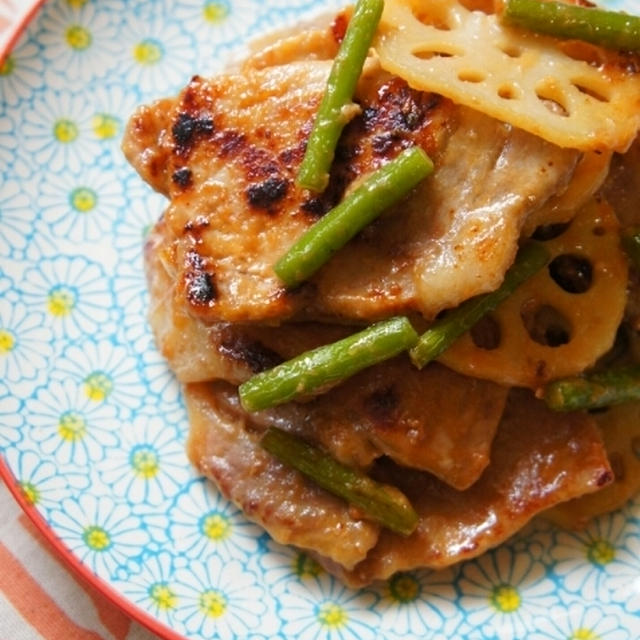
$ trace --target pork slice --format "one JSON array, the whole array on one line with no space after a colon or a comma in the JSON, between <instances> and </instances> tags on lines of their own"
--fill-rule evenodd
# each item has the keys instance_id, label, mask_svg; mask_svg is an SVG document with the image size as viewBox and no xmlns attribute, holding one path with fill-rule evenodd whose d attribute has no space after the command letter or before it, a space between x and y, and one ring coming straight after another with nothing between
<instances>
[{"instance_id":1,"label":"pork slice","mask_svg":"<svg viewBox=\"0 0 640 640\"><path fill-rule=\"evenodd\" d=\"M428 318L472 296L496 288L514 256L521 226L528 215L568 183L580 154L553 145L435 95L413 91L402 80L387 75L371 61L361 79L357 96L360 110L347 127L339 143L328 189L318 196L296 186L295 178L330 66L330 60L310 59L206 79L195 77L175 100L141 108L131 119L123 145L129 159L145 179L171 199L165 218L172 250L166 254L176 281L177 305L209 324L216 322L275 323L294 318L362 323L397 313L420 312ZM411 145L419 145L433 157L437 169L421 185L343 248L305 286L287 292L273 271L273 265L294 241L361 179Z\"/></svg>"},{"instance_id":2,"label":"pork slice","mask_svg":"<svg viewBox=\"0 0 640 640\"><path fill-rule=\"evenodd\" d=\"M325 394L303 404L295 403L247 416L247 420L262 428L270 425L282 426L319 442L345 463L365 467L385 453L402 464L428 470L453 486L462 489L474 482L488 463L490 446L504 406L507 390L490 382L469 378L435 363L420 372L403 356L367 369ZM154 243L162 242L161 221L148 238L146 263L151 299L149 317L158 346L178 378L183 383L219 379L238 384L252 375L315 347L334 342L358 329L354 327L316 323L294 323L276 327L257 325L242 326L223 323L208 325L174 307L171 293L171 279L162 265L162 252ZM230 388L227 394L220 393L218 401L237 413L241 412L235 391Z\"/></svg>"},{"instance_id":3,"label":"pork slice","mask_svg":"<svg viewBox=\"0 0 640 640\"><path fill-rule=\"evenodd\" d=\"M398 571L419 567L440 568L474 557L504 541L542 510L575 497L596 491L613 481L613 476L600 435L592 418L585 413L563 414L553 413L527 391L512 390L492 448L491 462L479 480L470 488L460 493L429 475L387 463L381 463L376 470L378 478L398 487L407 495L420 515L418 527L410 537L406 538L384 530L368 557L351 570L345 570L330 561L323 561L327 568L352 586L361 586L378 579L385 579Z\"/></svg>"},{"instance_id":4,"label":"pork slice","mask_svg":"<svg viewBox=\"0 0 640 640\"><path fill-rule=\"evenodd\" d=\"M403 356L371 367L317 398L305 403L289 403L272 409L245 415L247 423L259 431L274 426L296 433L305 439L319 444L346 465L367 469L379 456L385 455L405 466L429 471L450 485L462 490L474 483L488 464L491 445L504 408L507 391L497 385L459 375L440 365L434 364L419 371ZM230 389L227 393L218 393L218 403L238 412L242 412L236 392Z\"/></svg>"},{"instance_id":5,"label":"pork slice","mask_svg":"<svg viewBox=\"0 0 640 640\"><path fill-rule=\"evenodd\" d=\"M188 308L174 295L175 281L171 257L173 246L167 239L166 225L162 217L150 232L145 245L144 258L145 269L150 298L148 317L156 345L181 383L209 381L217 379L239 384L256 373L274 366L307 350L336 341L354 332L357 328L334 324L306 323L291 323L283 327L264 325L240 325L221 322L206 324L188 312Z\"/></svg>"},{"instance_id":6,"label":"pork slice","mask_svg":"<svg viewBox=\"0 0 640 640\"><path fill-rule=\"evenodd\" d=\"M226 389L224 382L207 384L190 384L185 386L185 397L190 423L190 433L187 448L189 458L197 469L216 483L222 493L244 511L247 516L261 525L278 542L316 551L342 566L351 568L365 557L378 538L379 526L363 519L348 504L326 492L291 469L277 461L260 447L257 434L247 428L244 417L226 409L218 403L218 391Z\"/></svg>"}]
</instances>

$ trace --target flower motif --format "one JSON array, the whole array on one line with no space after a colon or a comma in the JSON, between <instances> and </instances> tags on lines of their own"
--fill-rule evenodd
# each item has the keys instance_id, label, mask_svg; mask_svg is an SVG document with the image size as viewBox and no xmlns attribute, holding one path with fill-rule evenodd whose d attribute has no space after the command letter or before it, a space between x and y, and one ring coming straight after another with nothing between
<instances>
[{"instance_id":1,"label":"flower motif","mask_svg":"<svg viewBox=\"0 0 640 640\"><path fill-rule=\"evenodd\" d=\"M121 68L127 84L138 88L144 97L155 97L162 94L178 91L195 71L195 53L197 48L189 31L180 29L180 23L172 21L166 22L162 20L162 16L152 15L146 19L131 17L121 31L120 42L123 48L121 55L125 56L121 63Z\"/></svg>"},{"instance_id":2,"label":"flower motif","mask_svg":"<svg viewBox=\"0 0 640 640\"><path fill-rule=\"evenodd\" d=\"M43 325L44 314L36 311L28 312L23 302L17 302L13 304L6 304L0 307L0 378L12 382L17 382L21 380L34 380L42 374L53 352L51 330Z\"/></svg>"},{"instance_id":3,"label":"flower motif","mask_svg":"<svg viewBox=\"0 0 640 640\"><path fill-rule=\"evenodd\" d=\"M16 257L17 253L23 250L26 246L36 218L36 211L24 189L15 181L10 179L4 181L0 195L0 256L7 257Z\"/></svg>"},{"instance_id":4,"label":"flower motif","mask_svg":"<svg viewBox=\"0 0 640 640\"><path fill-rule=\"evenodd\" d=\"M122 312L123 316L120 322L120 326L124 333L125 339L137 353L143 353L143 359L149 367L146 377L152 380L154 384L149 388L156 393L162 393L169 392L172 401L178 397L179 388L167 367L166 362L158 353L153 341L147 316L149 307L149 296L143 268L135 263L124 260L120 260L116 266L114 283L117 306Z\"/></svg>"},{"instance_id":5,"label":"flower motif","mask_svg":"<svg viewBox=\"0 0 640 640\"><path fill-rule=\"evenodd\" d=\"M142 404L146 392L138 371L138 362L123 345L115 344L109 340L96 341L87 340L80 344L73 344L64 353L51 374L52 379L62 380L70 378L81 388L89 399L95 403L110 402L121 408L126 408L127 415Z\"/></svg>"},{"instance_id":6,"label":"flower motif","mask_svg":"<svg viewBox=\"0 0 640 640\"><path fill-rule=\"evenodd\" d=\"M115 275L115 287L118 306L128 311L133 308L133 313L138 314L138 308L148 308L147 301L143 299L147 293L147 284L145 274L142 268L142 264L130 263L126 261L119 261L116 266ZM144 303L144 307L140 306Z\"/></svg>"},{"instance_id":7,"label":"flower motif","mask_svg":"<svg viewBox=\"0 0 640 640\"><path fill-rule=\"evenodd\" d=\"M135 87L128 87L123 82L107 85L101 84L92 90L92 99L94 107L91 123L92 136L100 141L102 145L109 144L118 154L119 160L121 152L119 146L126 123L125 118L132 114L141 101ZM139 184L141 179L136 175Z\"/></svg>"},{"instance_id":8,"label":"flower motif","mask_svg":"<svg viewBox=\"0 0 640 640\"><path fill-rule=\"evenodd\" d=\"M165 551L146 558L143 562L141 568L138 573L128 575L126 582L119 584L120 589L130 600L153 615L158 619L167 624L171 624L175 611L181 602L177 594L172 555Z\"/></svg>"},{"instance_id":9,"label":"flower motif","mask_svg":"<svg viewBox=\"0 0 640 640\"><path fill-rule=\"evenodd\" d=\"M45 312L57 335L63 335L70 339L75 339L82 335L91 335L98 336L112 333L116 330L110 323L113 304L110 283L103 269L98 263L90 261L83 257L72 257L62 256L58 258L45 259L25 273L22 287L24 299L29 305Z\"/></svg>"},{"instance_id":10,"label":"flower motif","mask_svg":"<svg viewBox=\"0 0 640 640\"><path fill-rule=\"evenodd\" d=\"M554 571L562 580L564 588L570 593L581 593L583 597L605 603L611 602L611 592L629 593L633 578L640 575L640 561L637 555L637 545L632 541L636 548L632 551L624 539L627 521L621 513L612 513L594 520L586 529L578 531L558 531L555 536L555 544L550 550L550 556L555 562Z\"/></svg>"},{"instance_id":11,"label":"flower motif","mask_svg":"<svg viewBox=\"0 0 640 640\"><path fill-rule=\"evenodd\" d=\"M268 631L276 616L267 616L266 594L253 575L237 560L223 561L219 556L209 556L206 562L192 561L189 566L176 571L177 590L179 605L175 617L184 627L187 634L205 638L213 637L231 640L235 638L246 638L251 630L259 629Z\"/></svg>"},{"instance_id":12,"label":"flower motif","mask_svg":"<svg viewBox=\"0 0 640 640\"><path fill-rule=\"evenodd\" d=\"M610 582L612 589L612 602L622 604L627 611L636 615L640 615L640 538L637 531L630 531L625 537L623 544L623 553L619 553L617 559L621 564L616 572L616 580Z\"/></svg>"},{"instance_id":13,"label":"flower motif","mask_svg":"<svg viewBox=\"0 0 640 640\"><path fill-rule=\"evenodd\" d=\"M6 275L1 266L0 267L0 295L4 301L11 300L11 302L14 302L19 298L14 290L14 285L13 281Z\"/></svg>"},{"instance_id":14,"label":"flower motif","mask_svg":"<svg viewBox=\"0 0 640 640\"><path fill-rule=\"evenodd\" d=\"M125 496L131 504L145 503L157 506L167 499L178 494L181 488L186 485L191 476L191 472L184 450L184 443L177 437L176 428L159 417L138 415L128 427L122 430L120 446L101 465L99 471L104 482L119 495Z\"/></svg>"},{"instance_id":15,"label":"flower motif","mask_svg":"<svg viewBox=\"0 0 640 640\"><path fill-rule=\"evenodd\" d=\"M536 629L531 631L527 637L531 640L627 640L630 627L622 625L615 609L602 604L592 605L576 602L568 606L560 605L552 608L546 616L540 616L535 623Z\"/></svg>"},{"instance_id":16,"label":"flower motif","mask_svg":"<svg viewBox=\"0 0 640 640\"><path fill-rule=\"evenodd\" d=\"M22 411L22 403L19 399L12 395L4 382L0 378L0 451L22 440L23 436L22 431L25 424L25 420Z\"/></svg>"},{"instance_id":17,"label":"flower motif","mask_svg":"<svg viewBox=\"0 0 640 640\"><path fill-rule=\"evenodd\" d=\"M55 174L67 170L77 174L83 167L92 166L101 151L100 142L92 134L93 109L83 95L74 95L64 92L47 91L46 97L35 100L31 109L24 110L22 128L22 146L37 165L47 167L49 172Z\"/></svg>"},{"instance_id":18,"label":"flower motif","mask_svg":"<svg viewBox=\"0 0 640 640\"><path fill-rule=\"evenodd\" d=\"M187 29L201 39L200 50L210 57L210 49L212 41L219 48L228 48L234 45L243 43L249 34L254 32L260 16L264 13L266 5L252 0L199 0L195 2L186 0L178 0L171 10L177 19L184 23ZM206 60L202 60L197 64L202 65Z\"/></svg>"},{"instance_id":19,"label":"flower motif","mask_svg":"<svg viewBox=\"0 0 640 640\"><path fill-rule=\"evenodd\" d=\"M42 220L49 224L53 234L59 237L66 238L75 243L98 241L112 231L115 220L126 203L121 182L114 180L112 175L94 167L88 167L80 175L45 176L41 186L38 201L39 208L42 212Z\"/></svg>"},{"instance_id":20,"label":"flower motif","mask_svg":"<svg viewBox=\"0 0 640 640\"><path fill-rule=\"evenodd\" d=\"M44 82L44 62L40 54L40 49L36 43L28 39L23 39L18 44L9 54L0 66L0 101L11 107L16 107L21 101L26 99L43 86Z\"/></svg>"},{"instance_id":21,"label":"flower motif","mask_svg":"<svg viewBox=\"0 0 640 640\"><path fill-rule=\"evenodd\" d=\"M558 602L554 584L546 575L545 566L525 553L515 553L509 547L503 546L463 565L458 586L462 594L459 601L460 608L467 613L466 622L474 629L481 628L485 637L525 638L531 630L532 621L539 616L547 615L549 608Z\"/></svg>"},{"instance_id":22,"label":"flower motif","mask_svg":"<svg viewBox=\"0 0 640 640\"><path fill-rule=\"evenodd\" d=\"M293 581L302 582L319 579L325 572L316 560L303 551L279 544L269 538L266 543L266 552L259 557L260 564L265 576L265 581L274 593L278 593Z\"/></svg>"},{"instance_id":23,"label":"flower motif","mask_svg":"<svg viewBox=\"0 0 640 640\"><path fill-rule=\"evenodd\" d=\"M139 518L131 513L129 505L117 503L107 495L98 497L89 493L83 493L76 499L64 499L59 509L50 510L49 519L55 532L74 555L91 568L96 574L105 579L111 578L119 568L128 566L131 562L138 563L148 541L148 535Z\"/></svg>"},{"instance_id":24,"label":"flower motif","mask_svg":"<svg viewBox=\"0 0 640 640\"><path fill-rule=\"evenodd\" d=\"M404 636L425 638L438 631L444 630L445 624L450 632L461 621L453 619L460 615L455 603L457 596L454 587L455 570L450 569L439 571L400 572L388 579L382 589L380 602L376 605L376 609L381 615L381 629Z\"/></svg>"},{"instance_id":25,"label":"flower motif","mask_svg":"<svg viewBox=\"0 0 640 640\"><path fill-rule=\"evenodd\" d=\"M57 463L64 465L71 464L77 467L85 467L89 462L97 463L107 455L107 450L119 445L118 431L119 423L116 419L116 409L108 404L97 404L90 400L82 389L69 380L63 383L53 380L36 392L34 397L27 399L26 408L29 422L32 427L32 439L39 443L41 451L47 456L53 456Z\"/></svg>"},{"instance_id":26,"label":"flower motif","mask_svg":"<svg viewBox=\"0 0 640 640\"><path fill-rule=\"evenodd\" d=\"M150 390L158 396L169 401L174 401L180 396L180 387L163 356L154 347L144 352L142 357L144 375Z\"/></svg>"},{"instance_id":27,"label":"flower motif","mask_svg":"<svg viewBox=\"0 0 640 640\"><path fill-rule=\"evenodd\" d=\"M319 3L314 0L270 0L264 9L257 27L258 33L268 33L273 31L293 29L302 22L313 24L314 16L331 17L332 12L337 12L344 9L346 5L342 0L329 0Z\"/></svg>"},{"instance_id":28,"label":"flower motif","mask_svg":"<svg viewBox=\"0 0 640 640\"><path fill-rule=\"evenodd\" d=\"M119 15L115 8L109 11L100 11L100 3L56 3L47 5L39 21L41 28L37 38L44 49L42 54L51 69L73 82L88 83L93 79L103 77L115 68L121 44L119 38Z\"/></svg>"},{"instance_id":29,"label":"flower motif","mask_svg":"<svg viewBox=\"0 0 640 640\"><path fill-rule=\"evenodd\" d=\"M133 186L127 187L129 202L126 209L127 213L117 224L114 233L114 246L118 251L121 262L138 265L142 264L143 249L145 240L154 224L166 206L166 199L159 194L148 189L141 190ZM136 175L134 185L140 185L140 180Z\"/></svg>"},{"instance_id":30,"label":"flower motif","mask_svg":"<svg viewBox=\"0 0 640 640\"><path fill-rule=\"evenodd\" d=\"M305 638L311 640L365 640L379 638L380 614L375 605L377 600L373 592L351 590L326 574L323 574L316 579L289 583L279 597L280 613L284 621L283 635L288 638Z\"/></svg>"},{"instance_id":31,"label":"flower motif","mask_svg":"<svg viewBox=\"0 0 640 640\"><path fill-rule=\"evenodd\" d=\"M19 450L15 448L10 448L5 453L6 460L27 503L31 506L41 509L58 508L62 496L67 495L69 487L65 477L51 461L43 459L35 450Z\"/></svg>"},{"instance_id":32,"label":"flower motif","mask_svg":"<svg viewBox=\"0 0 640 640\"><path fill-rule=\"evenodd\" d=\"M204 558L213 552L223 558L247 558L258 550L258 538L262 531L257 526L247 521L240 511L220 495L209 482L199 479L191 482L176 499L174 507L170 510L170 536L175 542L176 550L195 558Z\"/></svg>"},{"instance_id":33,"label":"flower motif","mask_svg":"<svg viewBox=\"0 0 640 640\"><path fill-rule=\"evenodd\" d=\"M28 179L33 173L33 163L30 158L28 162L25 160L22 148L18 146L18 142L16 136L17 125L11 111L6 111L2 110L0 113L0 175L4 175L4 179L9 180L17 178Z\"/></svg>"},{"instance_id":34,"label":"flower motif","mask_svg":"<svg viewBox=\"0 0 640 640\"><path fill-rule=\"evenodd\" d=\"M269 10L280 10L300 12L302 10L316 7L318 3L311 0L270 0L269 5ZM321 8L324 10L327 5L332 5L332 0L327 0L321 4ZM334 0L333 3L338 7L345 7L344 3L340 3Z\"/></svg>"}]
</instances>

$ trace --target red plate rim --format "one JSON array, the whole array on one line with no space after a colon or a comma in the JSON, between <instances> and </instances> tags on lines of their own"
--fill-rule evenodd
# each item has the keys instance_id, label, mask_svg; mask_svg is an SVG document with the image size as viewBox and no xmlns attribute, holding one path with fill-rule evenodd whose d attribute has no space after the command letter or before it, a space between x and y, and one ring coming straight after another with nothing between
<instances>
[{"instance_id":1,"label":"red plate rim","mask_svg":"<svg viewBox=\"0 0 640 640\"><path fill-rule=\"evenodd\" d=\"M97 576L77 558L55 533L43 516L34 506L28 503L15 477L0 453L0 475L13 497L38 530L53 547L60 558L82 579L94 587L112 603L121 609L130 617L164 640L185 640L184 636L177 633L135 605L114 589L109 583Z\"/></svg>"},{"instance_id":2,"label":"red plate rim","mask_svg":"<svg viewBox=\"0 0 640 640\"><path fill-rule=\"evenodd\" d=\"M27 502L24 495L19 486L17 481L0 452L0 476L15 500L37 529L52 546L56 552L79 577L94 587L110 601L134 620L165 640L184 640L184 636L175 632L129 601L104 580L97 576L72 553L51 528L41 513L32 505ZM17 22L13 24L0 52L0 65L5 60L28 24L46 0L36 0Z\"/></svg>"},{"instance_id":3,"label":"red plate rim","mask_svg":"<svg viewBox=\"0 0 640 640\"><path fill-rule=\"evenodd\" d=\"M23 13L19 20L11 24L8 28L7 34L3 34L4 41L0 45L0 65L2 64L14 46L29 22L30 22L36 13L46 0L35 0L27 11Z\"/></svg>"}]
</instances>

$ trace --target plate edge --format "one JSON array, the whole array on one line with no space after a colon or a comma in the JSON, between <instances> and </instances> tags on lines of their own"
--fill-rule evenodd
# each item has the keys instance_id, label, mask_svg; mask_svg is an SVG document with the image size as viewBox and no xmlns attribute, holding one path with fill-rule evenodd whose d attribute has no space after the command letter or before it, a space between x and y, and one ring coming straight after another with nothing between
<instances>
[{"instance_id":1,"label":"plate edge","mask_svg":"<svg viewBox=\"0 0 640 640\"><path fill-rule=\"evenodd\" d=\"M115 588L103 579L96 575L73 554L55 533L43 516L34 506L29 504L20 490L16 479L5 460L2 451L0 451L0 477L15 500L39 532L54 549L57 557L61 558L66 566L71 570L83 581L94 587L112 603L125 613L133 620L139 623L163 640L187 640L184 636L171 629L121 595Z\"/></svg>"}]
</instances>

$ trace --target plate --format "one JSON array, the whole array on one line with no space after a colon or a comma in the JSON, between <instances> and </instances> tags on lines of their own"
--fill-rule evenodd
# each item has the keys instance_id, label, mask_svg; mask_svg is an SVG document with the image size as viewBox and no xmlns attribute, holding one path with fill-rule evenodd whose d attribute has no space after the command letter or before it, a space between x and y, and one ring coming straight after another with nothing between
<instances>
[{"instance_id":1,"label":"plate","mask_svg":"<svg viewBox=\"0 0 640 640\"><path fill-rule=\"evenodd\" d=\"M379 586L354 592L325 574L307 556L276 544L191 470L183 451L187 422L179 388L153 344L145 318L147 297L141 262L142 238L165 204L128 167L118 147L125 120L138 104L178 91L194 73L213 73L250 38L343 2L303 0L50 0L35 13L0 72L0 445L3 455L0 472L25 510L75 567L129 613L162 637L272 639L524 638L627 639L640 630L640 500L578 532L560 531L537 521L507 544L475 560L442 572L419 571L399 575ZM607 3L617 8L634 5L631 0Z\"/></svg>"}]
</instances>

